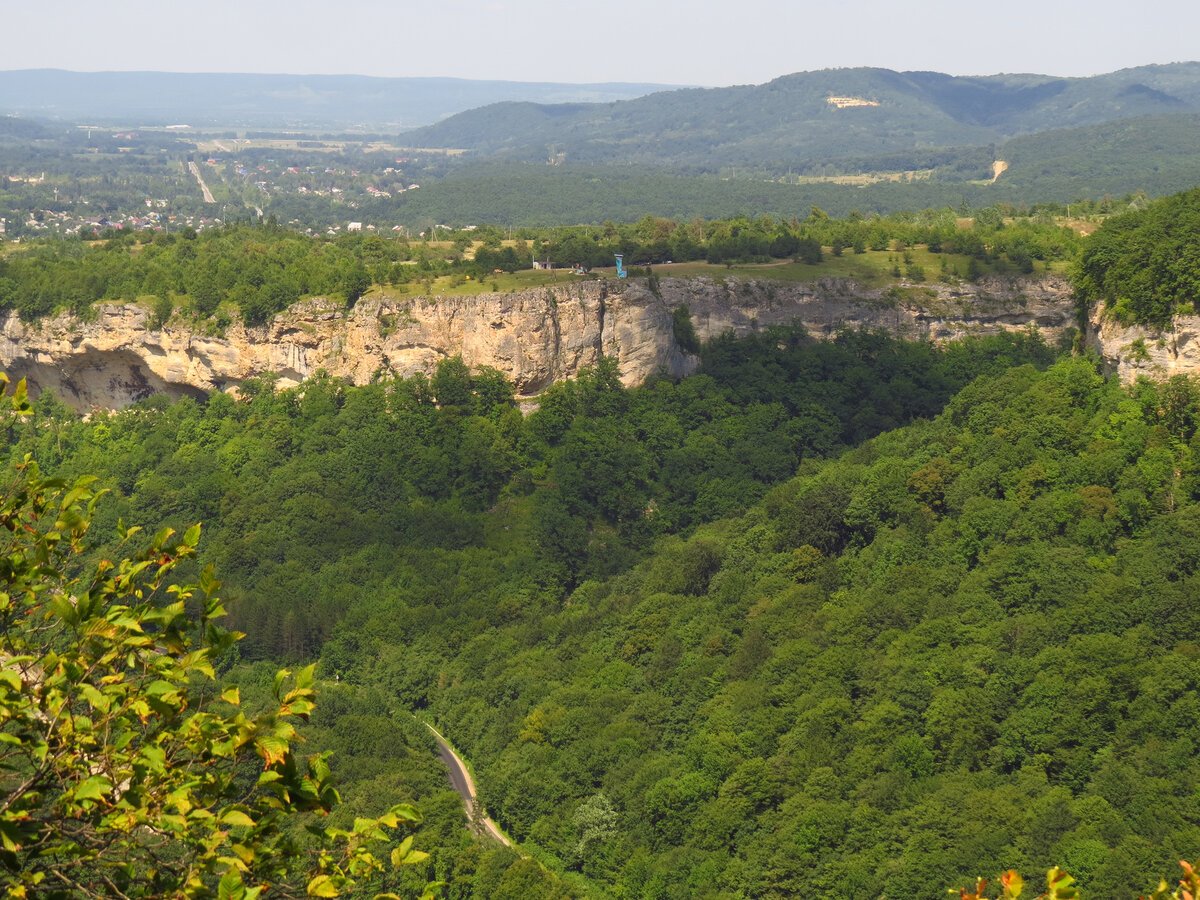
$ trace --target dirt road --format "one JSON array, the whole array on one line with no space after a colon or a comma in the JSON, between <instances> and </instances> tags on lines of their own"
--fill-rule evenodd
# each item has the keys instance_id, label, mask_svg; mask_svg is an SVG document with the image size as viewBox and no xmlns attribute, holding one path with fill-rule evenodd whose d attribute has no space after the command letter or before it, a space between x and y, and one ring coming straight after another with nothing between
<instances>
[{"instance_id":1,"label":"dirt road","mask_svg":"<svg viewBox=\"0 0 1200 900\"><path fill-rule=\"evenodd\" d=\"M476 827L507 847L513 848L512 842L504 835L495 822L486 816L479 805L473 780L463 760L458 756L445 739L432 725L425 723L436 739L439 755L446 764L452 788L462 797L469 821Z\"/></svg>"}]
</instances>

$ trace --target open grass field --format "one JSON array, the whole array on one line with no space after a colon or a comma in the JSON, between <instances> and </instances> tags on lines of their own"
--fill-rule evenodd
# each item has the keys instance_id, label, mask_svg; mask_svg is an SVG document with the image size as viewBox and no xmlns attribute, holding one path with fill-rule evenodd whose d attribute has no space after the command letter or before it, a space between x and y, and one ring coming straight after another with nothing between
<instances>
[{"instance_id":1,"label":"open grass field","mask_svg":"<svg viewBox=\"0 0 1200 900\"><path fill-rule=\"evenodd\" d=\"M806 175L792 175L777 179L781 183L801 185L808 184L831 184L861 186L882 183L912 183L916 181L929 181L934 173L934 169L923 169L891 172L873 172L822 176Z\"/></svg>"}]
</instances>

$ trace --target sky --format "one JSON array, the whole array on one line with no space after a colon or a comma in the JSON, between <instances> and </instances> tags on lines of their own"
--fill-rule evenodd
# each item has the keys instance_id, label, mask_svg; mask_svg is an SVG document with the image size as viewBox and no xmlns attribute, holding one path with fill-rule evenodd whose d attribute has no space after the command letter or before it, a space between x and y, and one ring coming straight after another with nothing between
<instances>
[{"instance_id":1,"label":"sky","mask_svg":"<svg viewBox=\"0 0 1200 900\"><path fill-rule=\"evenodd\" d=\"M619 81L718 86L762 82L796 71L865 65L964 74L1031 72L1055 75L1090 75L1132 66L1200 59L1200 3L1190 0L908 0L904 2L813 0L364 0L103 0L45 0L39 3L0 3L0 18L7 36L0 69L61 68L81 71L132 70L429 76L578 83Z\"/></svg>"}]
</instances>

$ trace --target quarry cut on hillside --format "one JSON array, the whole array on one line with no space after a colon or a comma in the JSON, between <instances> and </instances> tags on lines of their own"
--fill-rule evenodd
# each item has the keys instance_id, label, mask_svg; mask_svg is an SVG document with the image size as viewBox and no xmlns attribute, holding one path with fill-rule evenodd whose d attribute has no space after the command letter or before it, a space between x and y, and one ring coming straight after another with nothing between
<instances>
[{"instance_id":1,"label":"quarry cut on hillside","mask_svg":"<svg viewBox=\"0 0 1200 900\"><path fill-rule=\"evenodd\" d=\"M362 385L380 376L431 373L441 359L459 355L471 368L493 367L514 382L519 397L527 400L557 380L570 378L605 355L616 359L626 385L639 384L658 372L681 378L697 369L699 358L681 348L675 334L673 311L685 306L700 342L728 333L742 337L774 325L801 325L812 337L827 338L846 328L882 329L897 336L941 342L966 336L1036 328L1050 344L1060 340L1075 324L1075 308L1068 280L1053 275L1015 280L988 280L964 285L916 285L876 291L840 278L809 283L705 278L583 282L521 292L433 298L371 294L348 311L338 302L319 298L302 301L263 327L230 326L223 335L213 336L175 316L163 329L151 328L148 311L137 305L102 304L88 321L65 314L28 324L10 312L0 322L0 369L27 379L33 394L48 388L79 410L121 408L157 392L175 397L233 390L246 379L268 376L280 387L295 386L318 371Z\"/></svg>"}]
</instances>

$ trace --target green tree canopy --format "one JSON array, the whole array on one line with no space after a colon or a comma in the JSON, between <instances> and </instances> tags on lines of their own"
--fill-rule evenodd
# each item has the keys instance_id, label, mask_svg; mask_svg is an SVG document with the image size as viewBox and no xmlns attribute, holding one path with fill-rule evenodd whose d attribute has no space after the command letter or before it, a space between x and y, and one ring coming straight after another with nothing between
<instances>
[{"instance_id":1,"label":"green tree canopy","mask_svg":"<svg viewBox=\"0 0 1200 900\"><path fill-rule=\"evenodd\" d=\"M1192 313L1200 293L1200 188L1154 201L1143 209L1131 211L1107 220L1088 240L1078 264L1075 282L1079 295L1086 303L1104 302L1113 316L1122 322L1163 325L1178 313Z\"/></svg>"}]
</instances>

